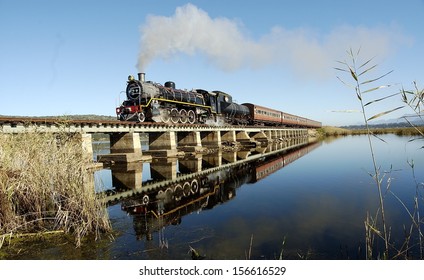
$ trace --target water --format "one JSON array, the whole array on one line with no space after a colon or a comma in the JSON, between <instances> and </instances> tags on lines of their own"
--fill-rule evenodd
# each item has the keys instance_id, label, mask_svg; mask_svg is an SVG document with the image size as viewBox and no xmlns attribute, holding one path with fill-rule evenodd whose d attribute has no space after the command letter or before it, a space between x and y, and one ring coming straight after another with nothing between
<instances>
[{"instance_id":1,"label":"water","mask_svg":"<svg viewBox=\"0 0 424 280\"><path fill-rule=\"evenodd\" d=\"M7 253L3 258L34 259L192 259L189 250L193 248L207 259L272 259L278 259L282 252L285 259L365 259L365 232L364 223L367 213L374 215L378 205L377 188L370 175L373 171L367 136L351 136L310 144L295 142L295 148L285 147L279 154L274 146L268 157L259 149L241 153L225 153L220 156L194 157L184 160L124 165L96 172L97 190L105 189L110 193L108 207L110 217L115 233L113 240L105 236L98 242L86 241L81 248L75 248L71 240L47 240L29 244L23 248L3 248ZM390 135L381 136L387 143L373 139L377 161L381 172L386 172L383 182L385 188L390 177L390 190L411 210L417 184L424 181L424 160L421 140L408 142L409 138ZM404 240L403 225L411 225L408 213L394 195L388 193L385 200L388 223L391 227L391 238L398 245ZM414 160L415 179L409 163ZM376 242L381 250L383 242ZM420 197L422 212L424 203ZM107 149L102 146L100 153ZM422 184L418 188L422 194Z\"/></svg>"}]
</instances>

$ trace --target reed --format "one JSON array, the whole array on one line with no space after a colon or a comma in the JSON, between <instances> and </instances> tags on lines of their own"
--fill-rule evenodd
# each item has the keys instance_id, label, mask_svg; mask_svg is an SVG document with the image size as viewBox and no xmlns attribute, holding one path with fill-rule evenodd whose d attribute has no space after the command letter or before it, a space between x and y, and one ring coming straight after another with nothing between
<instances>
[{"instance_id":1,"label":"reed","mask_svg":"<svg viewBox=\"0 0 424 280\"><path fill-rule=\"evenodd\" d=\"M364 222L365 226L366 250L366 258L371 259L376 257L387 259L409 258L411 250L418 247L419 253L419 257L423 260L424 250L424 238L422 229L423 221L420 214L420 202L423 198L420 187L423 184L416 181L414 169L414 165L410 164L415 182L416 193L413 199L413 209L408 209L403 201L398 198L396 194L391 191L391 185L392 181L389 173L380 172L380 166L378 165L372 139L374 137L384 142L385 141L377 136L388 131L372 130L369 123L373 120L408 106L413 109L416 114L420 117L422 105L424 105L423 98L424 94L416 86L416 91L407 91L403 89L401 91L378 98L365 101L365 99L373 98L372 93L378 90L392 86L390 85L383 85L371 86L376 82L389 75L392 71L386 73L375 78L364 78L371 72L376 69L377 64L371 65L372 59L362 62L358 61L360 50L355 53L351 49L348 53L349 61L337 61L343 67L334 69L342 72L347 73L348 77L352 78L354 82L347 82L346 78L344 79L337 77L342 83L353 89L360 104L364 120L365 130L357 133L365 133L368 137L368 142L374 170L370 175L374 181L378 190L379 206L374 216L368 213ZM400 204L408 214L411 220L410 227L403 225L405 235L405 239L400 246L396 242L392 242L390 238L391 227L387 224L387 214L385 210L385 199L388 194L392 195ZM402 96L403 105L375 114L370 117L366 114L369 107L374 104L380 103L384 100L398 96ZM381 239L384 243L384 251L381 253L375 246L377 239ZM422 129L414 126L406 119L412 127L413 135L419 135L423 136ZM394 133L400 135L404 135L406 129L397 129ZM387 184L383 186L384 179ZM389 179L384 177L389 175ZM418 242L413 241L415 238Z\"/></svg>"},{"instance_id":2,"label":"reed","mask_svg":"<svg viewBox=\"0 0 424 280\"><path fill-rule=\"evenodd\" d=\"M407 105L412 111L414 116L419 118L421 122L424 122L423 110L424 108L424 90L420 90L417 84L414 80L413 84L415 89L411 90L406 90L402 88L400 93L401 93L403 103ZM424 130L422 127L418 127L413 124L408 117L404 117L405 121L407 121L412 128L414 129L415 133L419 134L423 139L424 137Z\"/></svg>"},{"instance_id":3,"label":"reed","mask_svg":"<svg viewBox=\"0 0 424 280\"><path fill-rule=\"evenodd\" d=\"M66 233L72 233L75 237L76 246L80 246L82 238L92 232L98 237L100 233L109 231L111 228L106 209L94 192L93 174L87 168L87 164L91 161L82 150L81 140L78 134L73 135L64 133L55 134L47 133L27 133L12 135L0 134L0 241L18 234L62 230Z\"/></svg>"}]
</instances>

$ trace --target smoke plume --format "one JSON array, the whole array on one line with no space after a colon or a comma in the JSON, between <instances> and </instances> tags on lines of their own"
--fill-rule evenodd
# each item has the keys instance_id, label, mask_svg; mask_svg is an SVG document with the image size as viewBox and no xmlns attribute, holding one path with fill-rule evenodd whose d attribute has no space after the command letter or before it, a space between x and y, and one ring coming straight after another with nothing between
<instances>
[{"instance_id":1,"label":"smoke plume","mask_svg":"<svg viewBox=\"0 0 424 280\"><path fill-rule=\"evenodd\" d=\"M350 48L362 49L361 53L366 57L372 57L376 55L382 58L390 53L400 40L396 28L376 28L341 26L324 35L311 30L303 29L288 30L282 27L273 27L270 32L255 40L243 33L243 27L239 22L225 18L212 18L204 11L191 4L177 8L174 15L170 17L149 15L145 24L141 26L141 45L137 67L140 71L144 71L147 65L155 59L170 59L179 54L193 55L202 53L210 63L225 71L232 71L246 67L255 69L271 65L281 66L304 77L319 77L329 75L335 60L345 57L345 51Z\"/></svg>"}]
</instances>

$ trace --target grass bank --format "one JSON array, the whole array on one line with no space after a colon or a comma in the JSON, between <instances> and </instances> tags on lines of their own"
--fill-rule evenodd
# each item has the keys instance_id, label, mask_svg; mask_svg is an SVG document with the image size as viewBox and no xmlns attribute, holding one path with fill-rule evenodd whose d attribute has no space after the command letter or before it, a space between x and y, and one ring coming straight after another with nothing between
<instances>
[{"instance_id":1,"label":"grass bank","mask_svg":"<svg viewBox=\"0 0 424 280\"><path fill-rule=\"evenodd\" d=\"M93 174L87 170L87 165L91 159L86 156L82 149L81 140L78 135L39 133L28 133L14 135L0 134L0 246L12 236L44 232L61 231L74 234L76 245L79 246L82 238L88 234L95 233L96 237L102 232L106 232L111 230L110 224L106 209L96 197L93 186Z\"/></svg>"},{"instance_id":2,"label":"grass bank","mask_svg":"<svg viewBox=\"0 0 424 280\"><path fill-rule=\"evenodd\" d=\"M378 135L385 134L395 134L401 136L416 136L420 135L424 131L424 127L401 127L397 128L393 127L391 128L370 128L371 133ZM359 135L367 135L367 129L348 129L336 127L326 126L321 127L323 128L318 129L318 132L321 137L336 136Z\"/></svg>"}]
</instances>

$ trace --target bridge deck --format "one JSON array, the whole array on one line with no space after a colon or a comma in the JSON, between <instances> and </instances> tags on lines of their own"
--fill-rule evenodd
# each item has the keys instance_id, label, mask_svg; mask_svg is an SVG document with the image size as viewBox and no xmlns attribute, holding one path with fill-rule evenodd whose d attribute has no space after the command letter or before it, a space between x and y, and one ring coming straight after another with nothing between
<instances>
[{"instance_id":1,"label":"bridge deck","mask_svg":"<svg viewBox=\"0 0 424 280\"><path fill-rule=\"evenodd\" d=\"M222 126L179 124L172 125L160 123L142 123L115 121L77 120L43 119L35 118L0 118L0 133L7 133L11 134L18 133L78 133L82 135L81 139L84 150L89 154L93 156L92 145L92 133L104 133L110 135L110 154L98 156L98 160L109 162L130 162L142 160L142 155L160 157L175 157L180 151L189 152L201 152L206 148L220 148L226 143L248 146L255 146L276 141L288 141L295 139L308 137L308 129L304 128L271 127L263 126ZM142 151L140 144L140 133L146 133L149 137L149 146L148 151Z\"/></svg>"},{"instance_id":2,"label":"bridge deck","mask_svg":"<svg viewBox=\"0 0 424 280\"><path fill-rule=\"evenodd\" d=\"M78 120L51 119L47 118L34 118L0 117L0 133L14 133L37 132L53 132L98 133L126 133L161 132L172 131L179 132L202 131L240 131L253 132L279 130L291 130L300 128L285 127L251 126L217 126L198 124L176 124L152 123L146 122L140 123L124 121Z\"/></svg>"}]
</instances>

